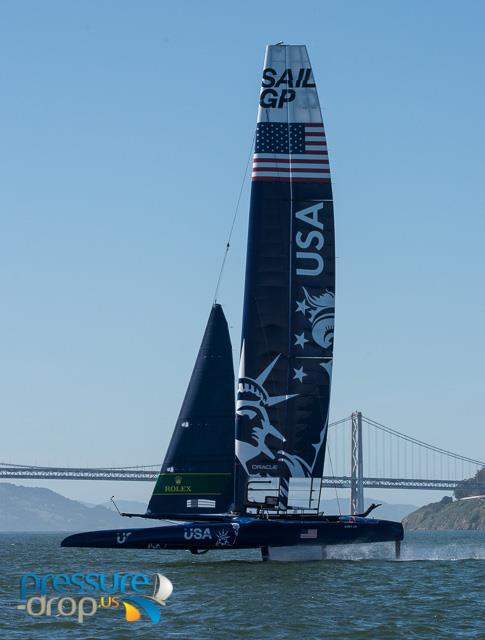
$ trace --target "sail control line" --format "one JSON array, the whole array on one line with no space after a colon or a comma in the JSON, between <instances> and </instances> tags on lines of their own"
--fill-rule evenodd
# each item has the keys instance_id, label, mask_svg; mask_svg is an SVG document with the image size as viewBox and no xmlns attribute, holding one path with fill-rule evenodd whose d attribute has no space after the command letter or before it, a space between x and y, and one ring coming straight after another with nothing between
<instances>
[{"instance_id":1,"label":"sail control line","mask_svg":"<svg viewBox=\"0 0 485 640\"><path fill-rule=\"evenodd\" d=\"M228 254L237 217L247 175L254 145L255 133L252 138L252 139L243 177L236 204L227 240L219 273L217 280L213 301L213 305L217 304L217 299L222 278Z\"/></svg>"}]
</instances>

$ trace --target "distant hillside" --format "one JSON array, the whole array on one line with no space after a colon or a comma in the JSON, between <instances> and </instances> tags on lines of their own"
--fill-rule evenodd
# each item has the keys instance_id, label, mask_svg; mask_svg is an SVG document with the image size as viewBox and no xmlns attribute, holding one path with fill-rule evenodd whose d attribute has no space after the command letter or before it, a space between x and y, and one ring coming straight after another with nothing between
<instances>
[{"instance_id":1,"label":"distant hillside","mask_svg":"<svg viewBox=\"0 0 485 640\"><path fill-rule=\"evenodd\" d=\"M485 495L485 467L476 472L474 477L470 478L459 483L459 484L454 491L455 498L460 499L465 497Z\"/></svg>"},{"instance_id":2,"label":"distant hillside","mask_svg":"<svg viewBox=\"0 0 485 640\"><path fill-rule=\"evenodd\" d=\"M451 497L444 497L440 502L428 504L415 511L404 518L403 522L404 528L411 529L442 530L452 529L459 530L485 530L485 499L477 498L467 498L454 501Z\"/></svg>"},{"instance_id":3,"label":"distant hillside","mask_svg":"<svg viewBox=\"0 0 485 640\"><path fill-rule=\"evenodd\" d=\"M0 483L0 531L76 531L126 527L128 522L130 527L160 525L159 521L148 521L140 519L128 520L119 516L110 502L95 506L67 498L49 489L34 487L19 486L11 483ZM383 504L384 505L372 513L374 517L399 521L406 515L415 509L413 505ZM347 498L339 503L335 500L326 500L321 503L322 509L329 514L349 514L349 502ZM144 513L146 505L142 502L120 500L116 503L120 510L137 513ZM367 499L366 507L377 500Z\"/></svg>"},{"instance_id":4,"label":"distant hillside","mask_svg":"<svg viewBox=\"0 0 485 640\"><path fill-rule=\"evenodd\" d=\"M0 531L77 531L101 528L116 528L125 526L128 521L131 527L136 526L146 526L146 522L141 520L128 520L120 516L104 506L87 506L82 503L65 497L49 489L43 488L19 486L9 483L0 483Z\"/></svg>"}]
</instances>

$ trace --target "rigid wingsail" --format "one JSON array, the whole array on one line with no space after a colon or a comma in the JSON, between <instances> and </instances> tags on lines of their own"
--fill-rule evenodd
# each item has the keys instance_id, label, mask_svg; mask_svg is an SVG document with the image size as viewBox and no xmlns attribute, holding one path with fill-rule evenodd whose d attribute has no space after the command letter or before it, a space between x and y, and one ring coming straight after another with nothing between
<instances>
[{"instance_id":1,"label":"rigid wingsail","mask_svg":"<svg viewBox=\"0 0 485 640\"><path fill-rule=\"evenodd\" d=\"M325 545L393 541L398 545L403 535L402 524L361 516L330 516L319 512L320 490L325 458L333 358L335 300L335 251L332 188L326 136L314 76L305 46L280 44L267 47L261 86L253 160L241 351L235 399L232 353L227 323L220 305L213 306L180 414L146 513L124 515L180 522L166 526L90 532L73 535L65 539L62 546L131 548L186 549L196 554L213 549L261 548L264 559L294 557L310 559L323 557ZM308 489L308 499L304 504L292 505L291 488L297 484Z\"/></svg>"}]
</instances>

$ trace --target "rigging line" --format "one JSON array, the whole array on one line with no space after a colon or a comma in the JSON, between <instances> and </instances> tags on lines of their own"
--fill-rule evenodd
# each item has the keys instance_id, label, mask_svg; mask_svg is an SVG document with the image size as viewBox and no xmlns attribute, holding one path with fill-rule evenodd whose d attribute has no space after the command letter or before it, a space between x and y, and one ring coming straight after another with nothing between
<instances>
[{"instance_id":1,"label":"rigging line","mask_svg":"<svg viewBox=\"0 0 485 640\"><path fill-rule=\"evenodd\" d=\"M330 449L327 445L327 450L326 452L328 456L330 464L331 470L331 475L334 479L335 477L330 450ZM336 496L337 506L339 513L340 517L342 515L340 506L340 502L338 492L337 486L335 484L334 486L335 494ZM321 480L321 486L322 484L322 478ZM320 504L319 507L320 509Z\"/></svg>"},{"instance_id":2,"label":"rigging line","mask_svg":"<svg viewBox=\"0 0 485 640\"><path fill-rule=\"evenodd\" d=\"M241 185L235 208L226 244L221 266L215 290L213 301L213 305L216 304L219 290L226 262L238 213L243 191L254 146L256 131L255 131L252 138L249 152Z\"/></svg>"}]
</instances>

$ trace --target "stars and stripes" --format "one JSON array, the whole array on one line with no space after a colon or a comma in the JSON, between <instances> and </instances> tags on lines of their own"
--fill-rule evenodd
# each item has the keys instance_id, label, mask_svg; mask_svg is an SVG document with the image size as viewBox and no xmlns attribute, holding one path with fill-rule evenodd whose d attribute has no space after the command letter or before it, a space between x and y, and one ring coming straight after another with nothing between
<instances>
[{"instance_id":1,"label":"stars and stripes","mask_svg":"<svg viewBox=\"0 0 485 640\"><path fill-rule=\"evenodd\" d=\"M253 160L252 181L279 181L330 182L330 173L327 148L324 127L322 123L283 123L279 122L269 123L257 123L255 150Z\"/></svg>"},{"instance_id":2,"label":"stars and stripes","mask_svg":"<svg viewBox=\"0 0 485 640\"><path fill-rule=\"evenodd\" d=\"M186 503L187 508L193 508L191 509L201 508L205 508L216 509L216 501L211 499L193 498L187 500Z\"/></svg>"},{"instance_id":3,"label":"stars and stripes","mask_svg":"<svg viewBox=\"0 0 485 640\"><path fill-rule=\"evenodd\" d=\"M316 539L317 537L317 529L313 528L308 528L310 529L305 529L301 530L300 535L300 539Z\"/></svg>"}]
</instances>

